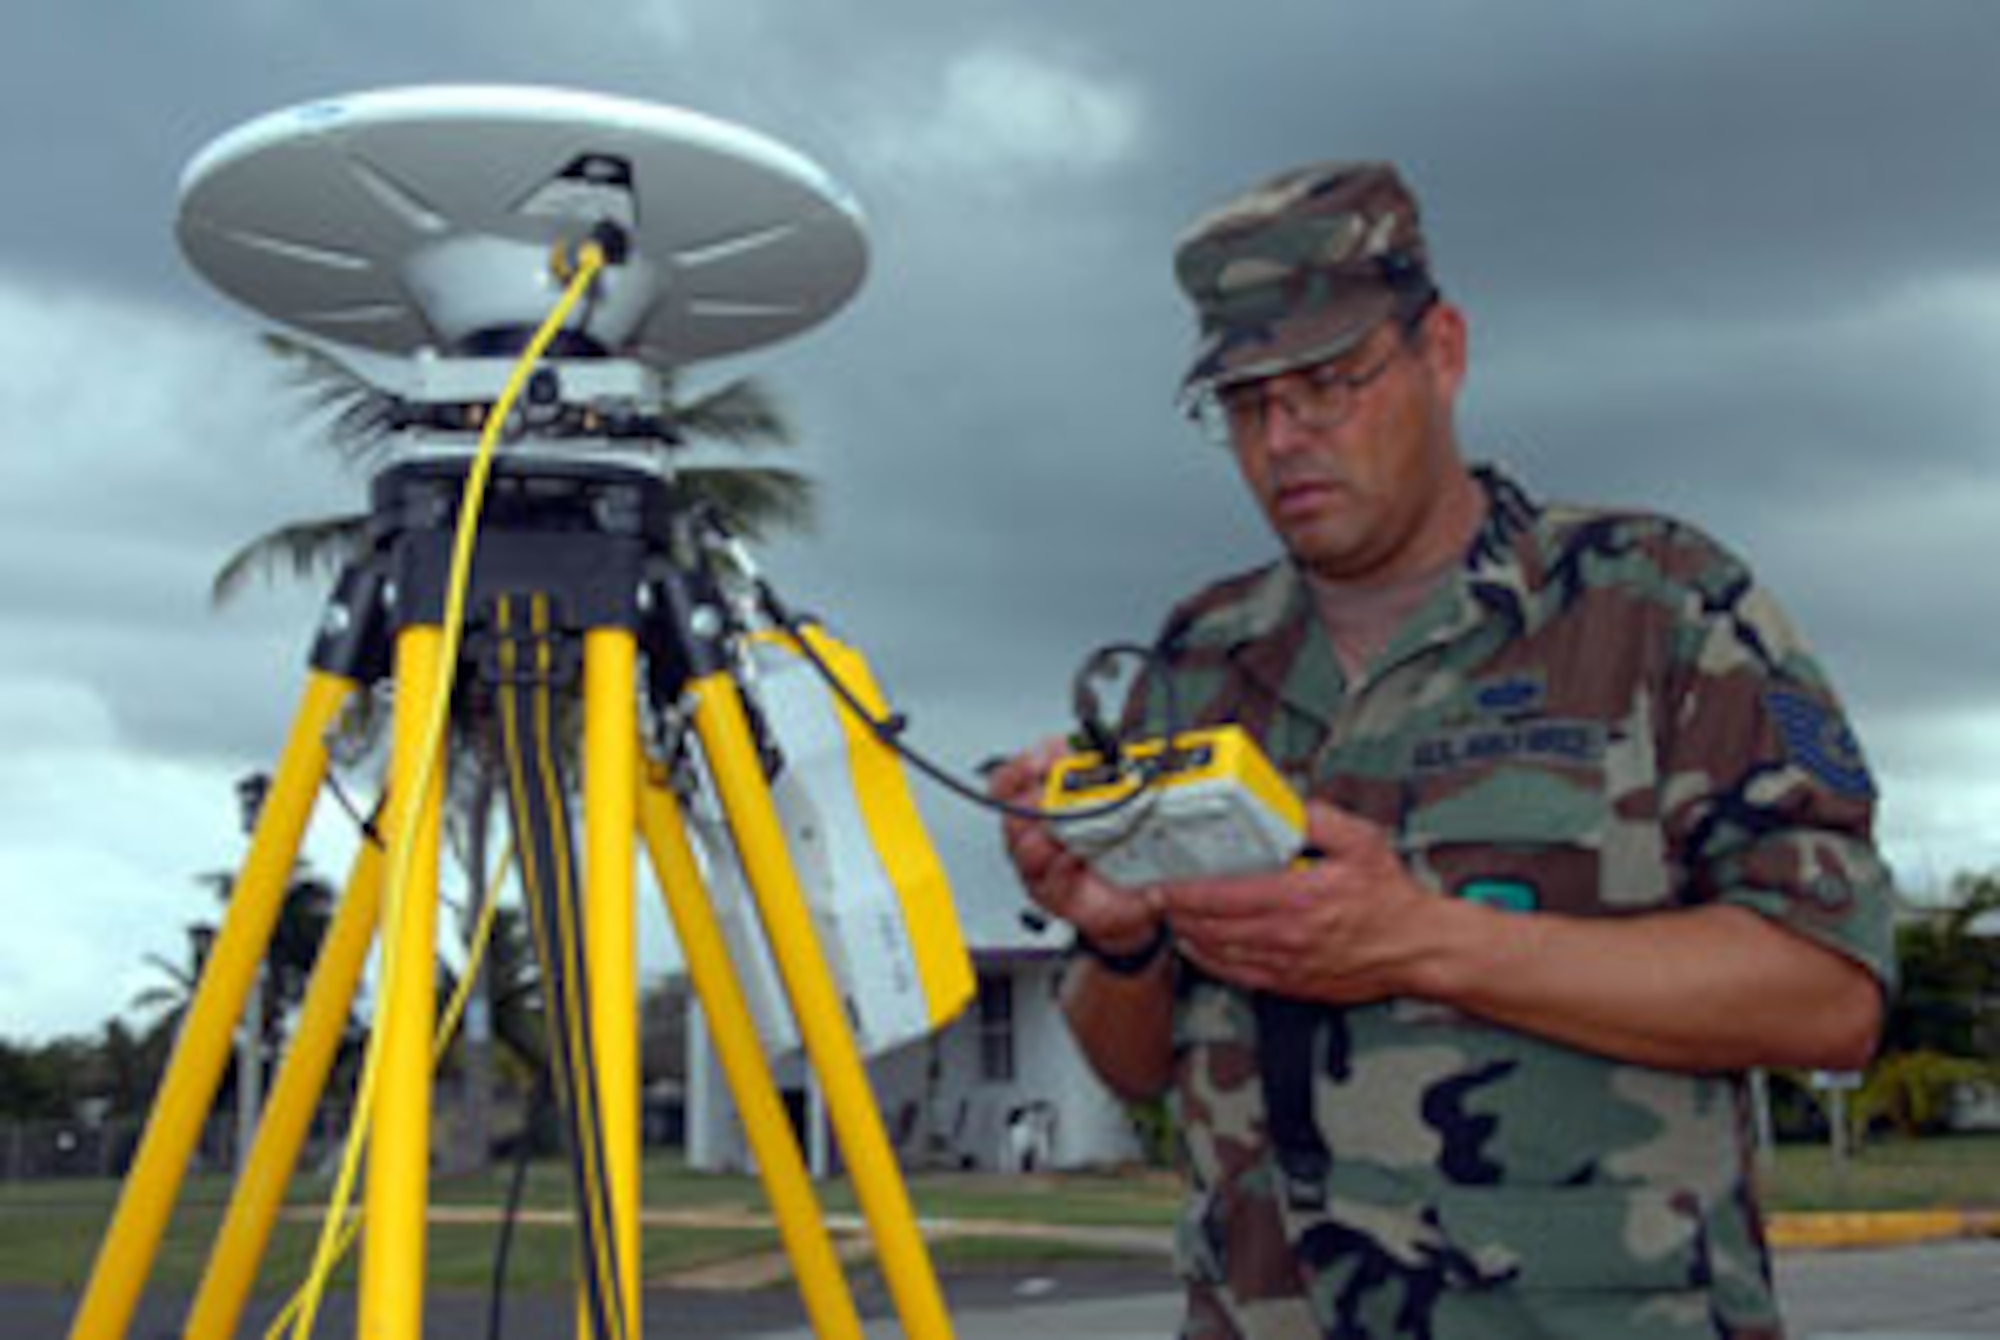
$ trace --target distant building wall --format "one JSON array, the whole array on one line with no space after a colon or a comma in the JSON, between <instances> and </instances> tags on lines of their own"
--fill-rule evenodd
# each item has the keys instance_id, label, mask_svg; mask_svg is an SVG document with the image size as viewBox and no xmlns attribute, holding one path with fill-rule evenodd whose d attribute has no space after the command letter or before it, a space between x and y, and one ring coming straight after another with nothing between
<instances>
[{"instance_id":1,"label":"distant building wall","mask_svg":"<svg viewBox=\"0 0 2000 1340\"><path fill-rule=\"evenodd\" d=\"M871 1060L868 1069L886 1132L904 1166L997 1170L1036 1167L1075 1169L1116 1165L1137 1158L1140 1151L1121 1104L1095 1079L1072 1040L1054 997L1060 962L1051 954L975 955L982 989L963 1014L939 1033ZM747 1169L749 1154L724 1083L697 1020L692 1022L687 1155L692 1166L712 1170ZM777 1067L778 1082L798 1096L808 1091L804 1064L795 1060ZM811 1104L794 1097L795 1115L806 1120Z\"/></svg>"}]
</instances>

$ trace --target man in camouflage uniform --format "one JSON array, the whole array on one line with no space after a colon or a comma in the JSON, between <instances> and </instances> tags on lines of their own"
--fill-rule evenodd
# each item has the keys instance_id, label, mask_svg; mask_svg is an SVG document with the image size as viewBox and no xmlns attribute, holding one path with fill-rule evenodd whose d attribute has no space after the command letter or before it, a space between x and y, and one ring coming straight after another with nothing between
<instances>
[{"instance_id":1,"label":"man in camouflage uniform","mask_svg":"<svg viewBox=\"0 0 2000 1340\"><path fill-rule=\"evenodd\" d=\"M1697 531L1661 516L1539 504L1500 471L1464 463L1452 413L1466 368L1465 317L1434 290L1414 199L1389 167L1327 163L1286 174L1193 226L1176 259L1203 333L1188 389L1223 435L1287 557L1204 590L1171 614L1134 714L1148 730L1231 721L1247 727L1308 803L1308 860L1286 871L1121 890L1093 874L1046 824L1008 820L1008 848L1034 900L1077 929L1064 1009L1093 1066L1122 1095L1171 1095L1193 1191L1179 1242L1189 1292L1184 1337L1425 1337L1431 1340L1781 1336L1753 1188L1745 1071L1759 1065L1858 1069L1872 1051L1892 970L1888 878L1871 842L1874 785L1829 686L1798 635L1740 562ZM1048 745L1002 770L996 792L1029 800L1054 756Z\"/></svg>"}]
</instances>

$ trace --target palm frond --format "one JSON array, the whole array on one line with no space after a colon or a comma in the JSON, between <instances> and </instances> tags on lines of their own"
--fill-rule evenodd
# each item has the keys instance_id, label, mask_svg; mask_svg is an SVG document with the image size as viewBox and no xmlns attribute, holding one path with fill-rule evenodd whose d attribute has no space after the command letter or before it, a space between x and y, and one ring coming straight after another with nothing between
<instances>
[{"instance_id":1,"label":"palm frond","mask_svg":"<svg viewBox=\"0 0 2000 1340\"><path fill-rule=\"evenodd\" d=\"M706 438L741 446L788 446L795 440L791 422L773 394L757 379L744 376L682 404L673 406L673 420L685 439ZM671 387L666 397L670 405L674 402Z\"/></svg>"},{"instance_id":2,"label":"palm frond","mask_svg":"<svg viewBox=\"0 0 2000 1340\"><path fill-rule=\"evenodd\" d=\"M282 525L248 542L227 559L212 581L211 604L220 606L236 596L253 576L269 580L284 576L300 579L331 574L364 552L369 518L366 514L346 514Z\"/></svg>"},{"instance_id":3,"label":"palm frond","mask_svg":"<svg viewBox=\"0 0 2000 1340\"><path fill-rule=\"evenodd\" d=\"M158 1011L175 1011L186 1002L188 990L156 985L147 987L135 993L128 1002L128 1008L143 1014L149 1014Z\"/></svg>"},{"instance_id":4,"label":"palm frond","mask_svg":"<svg viewBox=\"0 0 2000 1340\"><path fill-rule=\"evenodd\" d=\"M173 962L161 955L149 952L141 956L146 964L157 969L168 978L167 982L154 982L135 992L128 1002L128 1008L145 1013L164 1011L176 1014L191 998L198 983L198 971Z\"/></svg>"},{"instance_id":5,"label":"palm frond","mask_svg":"<svg viewBox=\"0 0 2000 1340\"><path fill-rule=\"evenodd\" d=\"M313 411L327 415L324 440L351 463L362 463L377 457L386 447L388 436L397 424L402 404L399 398L377 386L356 368L317 344L280 332L265 332L262 337L263 346L286 366L286 382Z\"/></svg>"},{"instance_id":6,"label":"palm frond","mask_svg":"<svg viewBox=\"0 0 2000 1340\"><path fill-rule=\"evenodd\" d=\"M734 532L747 540L758 541L777 531L810 534L816 521L817 482L797 471L778 467L706 467L683 471L678 478L692 497L715 507Z\"/></svg>"},{"instance_id":7,"label":"palm frond","mask_svg":"<svg viewBox=\"0 0 2000 1340\"><path fill-rule=\"evenodd\" d=\"M352 463L364 463L386 451L403 403L334 353L316 343L274 330L263 335L264 347L287 367L287 380L311 407L330 416L322 436ZM782 530L811 531L818 497L812 480L795 470L745 464L740 467L708 466L685 469L679 474L693 496L714 506L743 538L756 541ZM212 581L211 603L226 604L254 577L324 577L362 553L368 517L351 515L286 524L244 545L228 559ZM772 392L755 378L743 376L677 405L673 378L662 387L664 406L684 440L709 440L740 447L783 447L795 441L791 421Z\"/></svg>"},{"instance_id":8,"label":"palm frond","mask_svg":"<svg viewBox=\"0 0 2000 1340\"><path fill-rule=\"evenodd\" d=\"M198 982L198 973L187 968L157 953L148 952L142 955L142 961L158 969L170 979L171 985L153 984L138 993L135 999L163 991L171 991L177 988L190 988Z\"/></svg>"}]
</instances>

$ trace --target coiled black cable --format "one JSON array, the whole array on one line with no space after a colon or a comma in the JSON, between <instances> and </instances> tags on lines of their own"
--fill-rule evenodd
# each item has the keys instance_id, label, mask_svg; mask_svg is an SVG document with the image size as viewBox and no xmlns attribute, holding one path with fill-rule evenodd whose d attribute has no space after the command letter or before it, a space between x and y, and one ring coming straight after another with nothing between
<instances>
[{"instance_id":1,"label":"coiled black cable","mask_svg":"<svg viewBox=\"0 0 2000 1340\"><path fill-rule=\"evenodd\" d=\"M878 718L814 647L802 620L786 607L771 587L761 581L756 585L761 606L773 623L786 632L803 657L843 705L879 741L914 770L957 797L980 808L1033 822L1088 819L1119 812L1150 796L1160 782L1160 769L1132 768L1138 784L1128 793L1095 805L1053 810L1001 800L956 775L907 742L908 719L897 712ZM1119 642L1098 650L1086 661L1073 686L1073 702L1079 705L1080 727L1088 742L1104 754L1106 762L1125 776L1124 743L1095 710L1095 694L1084 681L1097 675L1108 658L1131 653L1152 664L1159 660L1159 650ZM1162 675L1159 681L1166 696L1169 738L1178 721L1170 680ZM1086 704L1090 708L1087 720L1081 708Z\"/></svg>"}]
</instances>

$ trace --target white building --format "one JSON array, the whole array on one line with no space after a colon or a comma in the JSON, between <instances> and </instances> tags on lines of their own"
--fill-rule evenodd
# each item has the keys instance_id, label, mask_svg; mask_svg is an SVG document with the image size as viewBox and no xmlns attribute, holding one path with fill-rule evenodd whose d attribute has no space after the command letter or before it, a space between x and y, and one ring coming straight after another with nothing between
<instances>
[{"instance_id":1,"label":"white building","mask_svg":"<svg viewBox=\"0 0 2000 1340\"><path fill-rule=\"evenodd\" d=\"M904 1167L989 1170L1072 1169L1114 1166L1138 1159L1140 1150L1123 1105L1094 1078L1072 1040L1055 999L1067 929L1030 927L1021 916L1026 907L1011 875L990 852L959 855L952 867L955 900L978 980L978 995L961 1015L940 1032L871 1059L868 1068L886 1131ZM746 1143L697 1003L691 1005L686 1131L689 1165L705 1170L743 1170L750 1166ZM809 1166L821 1175L835 1167L832 1141L807 1066L797 1056L777 1063L773 1075L805 1138Z\"/></svg>"}]
</instances>

